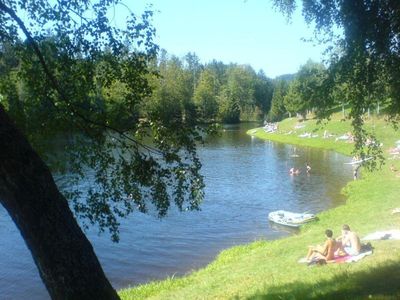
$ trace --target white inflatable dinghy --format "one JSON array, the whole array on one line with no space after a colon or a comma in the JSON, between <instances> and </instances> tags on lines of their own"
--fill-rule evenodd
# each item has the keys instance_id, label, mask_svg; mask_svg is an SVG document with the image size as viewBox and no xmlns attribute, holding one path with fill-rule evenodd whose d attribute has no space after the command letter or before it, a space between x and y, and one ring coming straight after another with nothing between
<instances>
[{"instance_id":1,"label":"white inflatable dinghy","mask_svg":"<svg viewBox=\"0 0 400 300\"><path fill-rule=\"evenodd\" d=\"M274 211L270 213L269 212L268 218L269 220L278 224L279 224L292 227L298 227L306 223L316 219L316 217L314 214L306 213L295 213L283 210L277 210L279 211Z\"/></svg>"}]
</instances>

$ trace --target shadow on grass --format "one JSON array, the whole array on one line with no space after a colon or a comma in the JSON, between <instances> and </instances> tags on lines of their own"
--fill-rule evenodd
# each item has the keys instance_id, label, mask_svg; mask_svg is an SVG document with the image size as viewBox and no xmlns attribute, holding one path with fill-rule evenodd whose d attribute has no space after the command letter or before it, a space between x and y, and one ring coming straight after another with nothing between
<instances>
[{"instance_id":1,"label":"shadow on grass","mask_svg":"<svg viewBox=\"0 0 400 300\"><path fill-rule=\"evenodd\" d=\"M248 300L297 299L389 299L400 299L400 272L399 261L383 265L380 267L370 269L367 271L363 271L352 273L342 272L330 280L320 281L311 284L297 283L295 282L284 285L273 287L269 287L267 292L263 293L262 291L248 298ZM304 276L308 276L306 271Z\"/></svg>"}]
</instances>

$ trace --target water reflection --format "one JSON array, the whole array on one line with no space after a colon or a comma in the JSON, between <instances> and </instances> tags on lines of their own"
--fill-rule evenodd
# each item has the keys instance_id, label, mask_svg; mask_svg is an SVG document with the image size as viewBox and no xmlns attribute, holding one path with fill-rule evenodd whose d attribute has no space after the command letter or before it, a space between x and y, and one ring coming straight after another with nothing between
<instances>
[{"instance_id":1,"label":"water reflection","mask_svg":"<svg viewBox=\"0 0 400 300\"><path fill-rule=\"evenodd\" d=\"M116 289L168 276L184 274L207 264L223 249L235 245L249 242L260 239L272 239L293 234L297 232L284 227L278 226L268 223L267 216L270 211L283 209L301 212L307 211L315 213L343 203L343 198L340 194L340 190L352 177L351 166L342 164L347 160L344 156L335 153L308 148L302 148L256 139L244 134L253 125L228 126L221 132L221 136L208 138L207 144L199 149L206 183L206 197L200 212L179 213L176 209L172 209L166 219L160 220L152 216L136 213L121 222L121 241L118 245L111 243L107 235L98 236L94 228L87 233L108 276ZM4 210L0 208L0 234L2 238L0 245L0 299L19 299L23 298L36 299L49 298L40 280L32 259L16 229ZM289 176L288 171L292 166L303 171L297 176ZM305 168L307 161L313 168L310 175L306 175ZM290 156L295 152L299 157Z\"/></svg>"}]
</instances>

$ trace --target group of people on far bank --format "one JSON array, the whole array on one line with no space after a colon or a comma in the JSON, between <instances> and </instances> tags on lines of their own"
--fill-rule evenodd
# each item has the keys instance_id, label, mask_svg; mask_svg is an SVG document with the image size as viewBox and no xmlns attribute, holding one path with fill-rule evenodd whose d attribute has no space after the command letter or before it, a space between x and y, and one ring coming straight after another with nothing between
<instances>
[{"instance_id":1,"label":"group of people on far bank","mask_svg":"<svg viewBox=\"0 0 400 300\"><path fill-rule=\"evenodd\" d=\"M298 175L302 172L301 171L300 169L296 169L293 167L289 169L289 174L292 175ZM311 168L309 164L307 162L306 165L306 173L309 174L311 170Z\"/></svg>"},{"instance_id":2,"label":"group of people on far bank","mask_svg":"<svg viewBox=\"0 0 400 300\"><path fill-rule=\"evenodd\" d=\"M360 239L355 232L351 231L349 225L345 224L342 227L342 235L334 239L332 230L328 229L325 231L326 239L324 245L312 246L309 247L308 252L306 258L307 261L318 260L324 260L325 262L333 260L337 256L344 256L349 255L354 256L360 254L361 248L361 244Z\"/></svg>"}]
</instances>

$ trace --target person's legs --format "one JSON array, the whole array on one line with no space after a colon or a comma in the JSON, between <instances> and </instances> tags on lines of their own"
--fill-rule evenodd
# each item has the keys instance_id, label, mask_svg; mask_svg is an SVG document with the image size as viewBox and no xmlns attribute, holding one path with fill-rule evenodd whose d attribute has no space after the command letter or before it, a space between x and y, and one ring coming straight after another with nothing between
<instances>
[{"instance_id":1,"label":"person's legs","mask_svg":"<svg viewBox=\"0 0 400 300\"><path fill-rule=\"evenodd\" d=\"M351 247L344 247L344 251L349 255L354 256L358 255L360 253L355 249L354 249Z\"/></svg>"},{"instance_id":2,"label":"person's legs","mask_svg":"<svg viewBox=\"0 0 400 300\"><path fill-rule=\"evenodd\" d=\"M341 241L337 241L335 245L335 255L342 256L346 255L347 254L344 249L343 245Z\"/></svg>"},{"instance_id":3,"label":"person's legs","mask_svg":"<svg viewBox=\"0 0 400 300\"><path fill-rule=\"evenodd\" d=\"M309 246L308 252L306 257L308 261L315 257L319 255L324 256L320 253L324 251L323 246L319 245L315 246Z\"/></svg>"},{"instance_id":4,"label":"person's legs","mask_svg":"<svg viewBox=\"0 0 400 300\"><path fill-rule=\"evenodd\" d=\"M314 252L314 248L313 246L309 246L308 251L306 258L308 260L310 260Z\"/></svg>"},{"instance_id":5,"label":"person's legs","mask_svg":"<svg viewBox=\"0 0 400 300\"><path fill-rule=\"evenodd\" d=\"M317 260L321 260L322 259L326 261L327 260L325 256L322 254L318 252L315 252L312 258Z\"/></svg>"}]
</instances>

